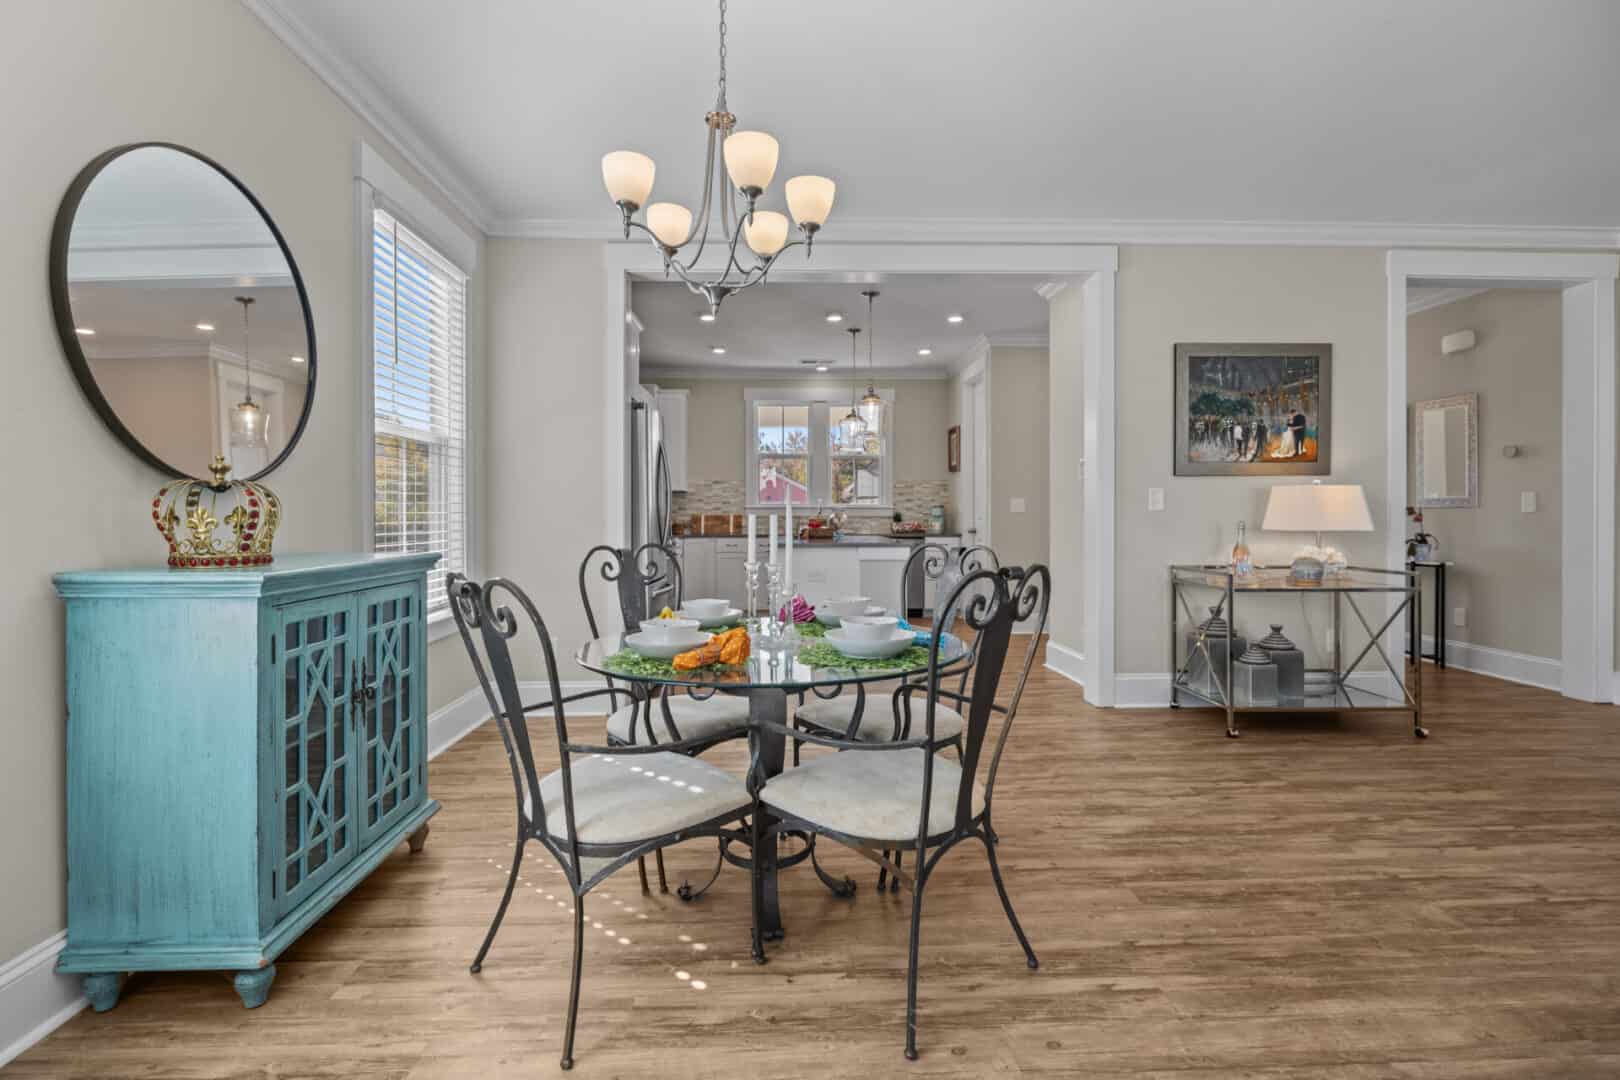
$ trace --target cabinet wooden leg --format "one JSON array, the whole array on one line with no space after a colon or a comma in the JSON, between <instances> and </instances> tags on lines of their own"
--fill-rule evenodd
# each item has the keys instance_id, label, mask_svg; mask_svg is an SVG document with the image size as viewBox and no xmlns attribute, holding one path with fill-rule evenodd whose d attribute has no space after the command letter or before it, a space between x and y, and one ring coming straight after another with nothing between
<instances>
[{"instance_id":1,"label":"cabinet wooden leg","mask_svg":"<svg viewBox=\"0 0 1620 1080\"><path fill-rule=\"evenodd\" d=\"M240 971L234 977L234 986L242 1001L245 1008L252 1009L257 1008L265 1003L276 974L276 968L273 964L259 969Z\"/></svg>"},{"instance_id":2,"label":"cabinet wooden leg","mask_svg":"<svg viewBox=\"0 0 1620 1080\"><path fill-rule=\"evenodd\" d=\"M83 975L83 991L95 1012L104 1012L110 1010L119 1001L123 979L120 973L92 973Z\"/></svg>"},{"instance_id":3,"label":"cabinet wooden leg","mask_svg":"<svg viewBox=\"0 0 1620 1080\"><path fill-rule=\"evenodd\" d=\"M422 851L430 831L429 823L424 822L420 827L408 836L407 841L410 852L414 854Z\"/></svg>"}]
</instances>

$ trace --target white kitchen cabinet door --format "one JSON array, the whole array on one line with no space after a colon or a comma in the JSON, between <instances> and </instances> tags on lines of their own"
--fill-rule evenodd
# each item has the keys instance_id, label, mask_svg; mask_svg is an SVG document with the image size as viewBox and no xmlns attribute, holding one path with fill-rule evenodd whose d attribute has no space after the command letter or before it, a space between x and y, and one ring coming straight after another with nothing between
<instances>
[{"instance_id":1,"label":"white kitchen cabinet door","mask_svg":"<svg viewBox=\"0 0 1620 1080\"><path fill-rule=\"evenodd\" d=\"M794 572L797 590L813 607L830 600L862 595L860 565L856 549L801 544L794 547Z\"/></svg>"},{"instance_id":2,"label":"white kitchen cabinet door","mask_svg":"<svg viewBox=\"0 0 1620 1080\"><path fill-rule=\"evenodd\" d=\"M715 549L715 591L704 595L725 598L738 608L745 604L745 578L744 563L746 559L747 541L742 539L718 539L713 542Z\"/></svg>"},{"instance_id":3,"label":"white kitchen cabinet door","mask_svg":"<svg viewBox=\"0 0 1620 1080\"><path fill-rule=\"evenodd\" d=\"M660 389L657 394L657 401L662 427L662 437L672 490L680 492L688 491L688 391L681 389Z\"/></svg>"},{"instance_id":4,"label":"white kitchen cabinet door","mask_svg":"<svg viewBox=\"0 0 1620 1080\"><path fill-rule=\"evenodd\" d=\"M859 595L870 597L873 603L883 606L888 613L905 617L904 607L898 607L902 600L902 582L905 565L911 549L907 546L890 549L883 548L861 549L859 559Z\"/></svg>"}]
</instances>

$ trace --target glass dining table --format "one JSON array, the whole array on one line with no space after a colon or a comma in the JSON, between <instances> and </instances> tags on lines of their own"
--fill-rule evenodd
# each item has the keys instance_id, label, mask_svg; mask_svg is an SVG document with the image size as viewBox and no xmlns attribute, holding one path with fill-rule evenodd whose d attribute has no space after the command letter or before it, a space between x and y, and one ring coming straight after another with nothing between
<instances>
[{"instance_id":1,"label":"glass dining table","mask_svg":"<svg viewBox=\"0 0 1620 1080\"><path fill-rule=\"evenodd\" d=\"M892 712L890 694L866 692L871 683L914 680L928 672L927 646L917 645L886 663L842 657L825 644L808 638L782 647L763 647L757 634L748 661L738 665L714 665L683 672L663 662L639 657L624 644L624 635L612 635L584 643L574 657L587 670L635 687L651 698L681 688L699 698L722 693L745 698L749 704L750 765L746 785L752 794L784 769L791 704L807 693L824 699L854 690L856 703L848 731L852 736L867 708ZM784 936L778 897L778 871L809 860L821 880L838 896L853 895L854 881L830 877L815 861L815 837L786 831L764 854L764 907L762 933L768 941ZM958 674L971 662L971 650L961 639L946 633L940 643L940 674ZM753 853L741 854L731 849L749 847L750 830L740 829L721 838L720 857L734 865L751 869ZM793 841L793 849L783 851L783 841ZM927 642L927 632L918 634L918 642ZM914 725L922 723L918 709Z\"/></svg>"}]
</instances>

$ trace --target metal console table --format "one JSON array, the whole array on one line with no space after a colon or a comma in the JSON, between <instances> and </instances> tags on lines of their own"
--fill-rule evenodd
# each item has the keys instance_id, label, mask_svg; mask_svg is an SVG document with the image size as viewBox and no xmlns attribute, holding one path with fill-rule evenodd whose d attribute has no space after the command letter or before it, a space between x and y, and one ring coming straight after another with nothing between
<instances>
[{"instance_id":1,"label":"metal console table","mask_svg":"<svg viewBox=\"0 0 1620 1080\"><path fill-rule=\"evenodd\" d=\"M1288 567L1258 566L1247 577L1236 577L1229 567L1217 565L1171 565L1170 572L1171 706L1180 709L1184 698L1225 711L1228 737L1238 738L1237 715L1247 713L1289 713L1359 711L1395 711L1411 713L1415 737L1428 737L1423 718L1420 663L1408 661L1408 678L1402 679L1381 640L1409 611L1421 626L1421 596L1415 571L1351 567L1318 583L1296 583L1289 578ZM1331 597L1333 636L1332 668L1307 668L1303 700L1285 704L1258 704L1237 702L1233 677L1235 604L1238 595L1291 594L1304 595L1313 593ZM1212 618L1224 623L1224 656L1218 665L1209 647L1216 638L1201 625L1188 601L1188 592L1201 589L1219 595L1210 609ZM1401 694L1396 697L1350 681L1360 665L1375 650ZM1348 664L1343 663L1341 615L1347 605L1369 637L1367 642ZM1402 598L1376 630L1357 601L1358 596ZM1197 634L1186 656L1182 657L1177 609L1184 613ZM1210 676L1205 686L1197 685L1191 676L1200 656ZM1394 655L1404 655L1397 642Z\"/></svg>"}]
</instances>

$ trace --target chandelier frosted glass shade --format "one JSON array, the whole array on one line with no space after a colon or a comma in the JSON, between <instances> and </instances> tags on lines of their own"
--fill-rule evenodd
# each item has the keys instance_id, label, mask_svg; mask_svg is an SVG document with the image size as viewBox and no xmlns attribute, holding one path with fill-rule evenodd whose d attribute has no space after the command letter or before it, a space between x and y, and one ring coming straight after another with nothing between
<instances>
[{"instance_id":1,"label":"chandelier frosted glass shade","mask_svg":"<svg viewBox=\"0 0 1620 1080\"><path fill-rule=\"evenodd\" d=\"M686 242L691 232L692 212L678 203L660 202L647 206L647 223L654 236L667 248L677 248Z\"/></svg>"},{"instance_id":2,"label":"chandelier frosted glass shade","mask_svg":"<svg viewBox=\"0 0 1620 1080\"><path fill-rule=\"evenodd\" d=\"M788 217L778 212L758 210L749 218L744 218L744 233L747 244L757 255L768 258L775 255L786 245L789 227Z\"/></svg>"},{"instance_id":3,"label":"chandelier frosted glass shade","mask_svg":"<svg viewBox=\"0 0 1620 1080\"><path fill-rule=\"evenodd\" d=\"M789 209L796 223L802 227L818 228L824 224L830 214L836 191L836 184L829 178L812 175L803 175L792 178L786 182L784 190Z\"/></svg>"},{"instance_id":4,"label":"chandelier frosted glass shade","mask_svg":"<svg viewBox=\"0 0 1620 1080\"><path fill-rule=\"evenodd\" d=\"M732 182L743 193L752 196L760 195L769 185L774 176L779 156L779 143L772 135L757 131L739 131L726 137L723 144L725 165Z\"/></svg>"},{"instance_id":5,"label":"chandelier frosted glass shade","mask_svg":"<svg viewBox=\"0 0 1620 1080\"><path fill-rule=\"evenodd\" d=\"M604 183L613 201L617 204L635 209L645 205L653 186L655 174L655 164L649 156L633 151L621 150L608 153L602 157L602 173Z\"/></svg>"}]
</instances>

